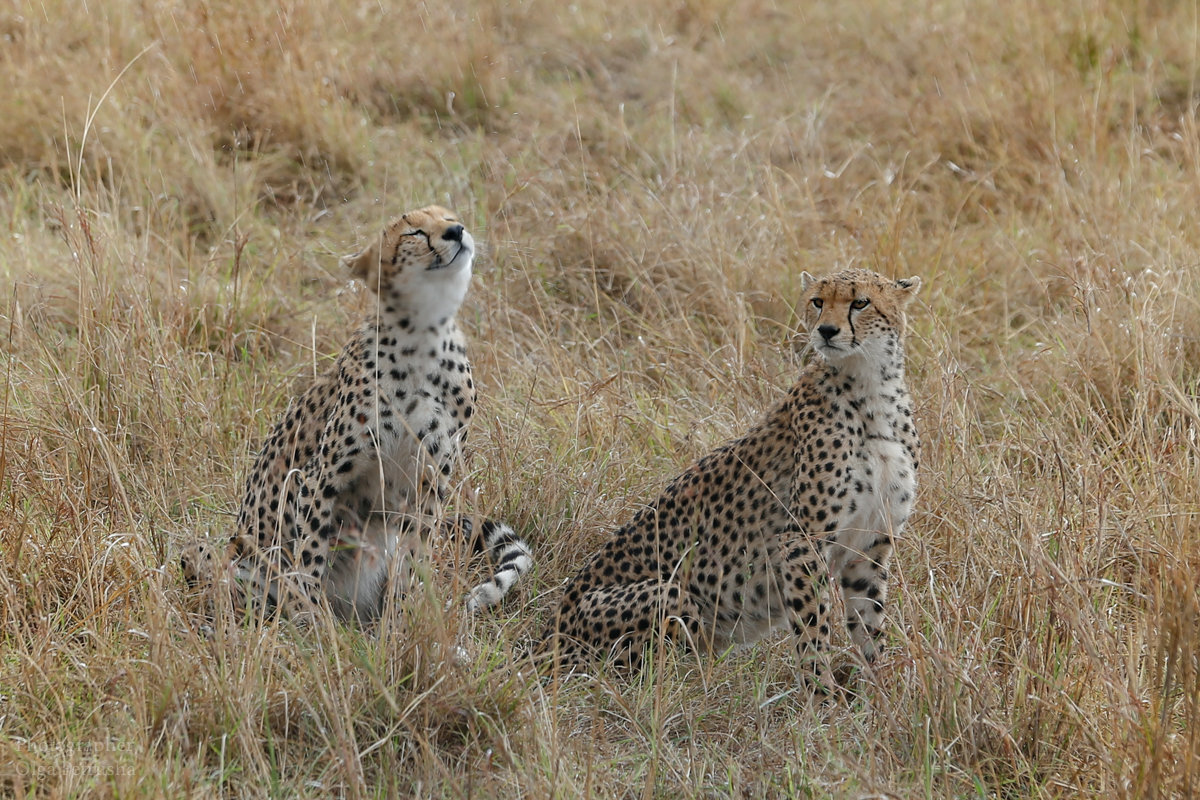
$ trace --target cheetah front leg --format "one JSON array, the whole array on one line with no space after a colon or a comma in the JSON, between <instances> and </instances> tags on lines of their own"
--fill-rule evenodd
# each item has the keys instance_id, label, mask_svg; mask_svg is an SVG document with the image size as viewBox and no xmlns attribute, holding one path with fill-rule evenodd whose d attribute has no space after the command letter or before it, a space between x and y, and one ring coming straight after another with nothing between
<instances>
[{"instance_id":1,"label":"cheetah front leg","mask_svg":"<svg viewBox=\"0 0 1200 800\"><path fill-rule=\"evenodd\" d=\"M797 545L788 553L781 578L791 629L796 641L797 668L802 671L808 668L803 680L815 694L828 695L833 688L830 670L830 629L828 621L828 585L826 565L819 552L808 545Z\"/></svg>"},{"instance_id":2,"label":"cheetah front leg","mask_svg":"<svg viewBox=\"0 0 1200 800\"><path fill-rule=\"evenodd\" d=\"M324 579L332 556L332 547L338 536L338 509L343 508L338 502L339 493L333 484L326 481L326 470L321 470L317 480L306 477L302 480L298 491L296 516L299 535L294 540L288 569L279 583L282 595L279 599L293 621L305 623L311 620L316 612L325 605ZM357 525L356 518L350 524Z\"/></svg>"},{"instance_id":3,"label":"cheetah front leg","mask_svg":"<svg viewBox=\"0 0 1200 800\"><path fill-rule=\"evenodd\" d=\"M363 432L357 440L344 441L338 429L345 429L344 419L355 419L361 424L363 419L352 405L348 410L339 408L331 414L322 435L319 449L311 458L299 478L296 521L297 531L291 555L291 570L287 576L285 604L289 617L301 620L307 619L327 601L325 582L332 560L339 556L335 550L342 525L360 534L366 523L346 501L352 487L367 476L369 470L379 470L377 446L369 432Z\"/></svg>"},{"instance_id":4,"label":"cheetah front leg","mask_svg":"<svg viewBox=\"0 0 1200 800\"><path fill-rule=\"evenodd\" d=\"M865 662L870 665L877 657L877 643L882 634L882 615L888 587L888 573L886 568L893 548L891 537L883 534L860 556L853 558L842 568L840 577L846 612L846 626L853 642L859 649Z\"/></svg>"},{"instance_id":5,"label":"cheetah front leg","mask_svg":"<svg viewBox=\"0 0 1200 800\"><path fill-rule=\"evenodd\" d=\"M228 542L222 547L206 540L196 540L185 546L180 553L180 566L186 589L186 597L193 611L212 616L220 598L220 593L225 593L232 600L234 607L238 607L238 592L233 591L235 570Z\"/></svg>"}]
</instances>

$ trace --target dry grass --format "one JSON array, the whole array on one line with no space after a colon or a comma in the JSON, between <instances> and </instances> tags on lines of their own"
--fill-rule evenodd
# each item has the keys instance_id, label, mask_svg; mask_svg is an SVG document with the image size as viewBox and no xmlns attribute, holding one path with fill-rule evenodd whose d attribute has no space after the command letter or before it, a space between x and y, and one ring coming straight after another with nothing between
<instances>
[{"instance_id":1,"label":"dry grass","mask_svg":"<svg viewBox=\"0 0 1200 800\"><path fill-rule=\"evenodd\" d=\"M1188 797L1200 791L1200 399L1199 24L1195 4L854 1L798 5L760 0L454 1L390 11L352 0L283 3L47 0L0 9L0 371L0 791L20 795L591 797ZM578 559L684 463L743 428L786 387L801 358L792 349L799 275L853 264L926 279L909 353L925 447L919 508L900 551L889 643L879 675L853 700L816 714L793 696L789 648L777 642L713 662L669 652L639 679L542 687L517 674L508 657L534 633ZM464 316L482 396L468 492L527 534L539 557L538 575L496 616L468 622L442 610L449 570L395 610L377 632L240 628L198 637L182 609L173 551L186 536L227 533L250 455L299 378L335 351L358 304L336 262L396 211L435 200L456 207L487 246ZM458 640L472 653L462 668L441 657Z\"/></svg>"}]
</instances>

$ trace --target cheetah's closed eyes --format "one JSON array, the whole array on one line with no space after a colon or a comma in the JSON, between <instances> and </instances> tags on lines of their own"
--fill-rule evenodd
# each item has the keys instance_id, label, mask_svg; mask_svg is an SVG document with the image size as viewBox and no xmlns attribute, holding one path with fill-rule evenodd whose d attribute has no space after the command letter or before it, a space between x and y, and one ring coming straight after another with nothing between
<instances>
[{"instance_id":1,"label":"cheetah's closed eyes","mask_svg":"<svg viewBox=\"0 0 1200 800\"><path fill-rule=\"evenodd\" d=\"M474 407L475 391L463 336L454 319L470 283L475 241L451 211L433 205L404 215L387 226L375 244L348 260L351 269L379 298L332 367L292 403L267 440L247 480L236 531L226 553L200 542L185 549L181 560L186 581L202 587L230 584L236 606L283 607L291 617L304 618L325 600L341 618L372 619L379 611L390 577L402 592L412 561L430 535L446 529L467 533L487 551L496 567L491 579L474 588L467 601L471 609L496 603L533 564L526 544L505 525L487 522L474 532L465 518L446 524L441 514Z\"/></svg>"},{"instance_id":2,"label":"cheetah's closed eyes","mask_svg":"<svg viewBox=\"0 0 1200 800\"><path fill-rule=\"evenodd\" d=\"M587 655L607 655L623 665L636 666L661 625L669 637L712 648L754 642L781 625L790 624L801 662L812 661L817 685L828 687L827 581L838 581L845 598L846 626L866 662L875 658L893 543L909 516L916 488L918 441L904 375L904 310L920 286L919 278L894 281L866 270L847 270L818 280L804 273L803 316L815 357L786 397L743 437L718 448L672 481L666 490L613 536L571 580L542 645L569 664Z\"/></svg>"}]
</instances>

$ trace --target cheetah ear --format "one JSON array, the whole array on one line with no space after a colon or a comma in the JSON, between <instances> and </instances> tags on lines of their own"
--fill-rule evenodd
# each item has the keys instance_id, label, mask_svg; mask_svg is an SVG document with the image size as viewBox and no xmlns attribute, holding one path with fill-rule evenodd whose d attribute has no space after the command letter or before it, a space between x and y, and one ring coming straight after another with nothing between
<instances>
[{"instance_id":1,"label":"cheetah ear","mask_svg":"<svg viewBox=\"0 0 1200 800\"><path fill-rule=\"evenodd\" d=\"M807 290L810 285L816 280L811 274L806 271L802 271L801 276L801 287L802 291Z\"/></svg>"},{"instance_id":2,"label":"cheetah ear","mask_svg":"<svg viewBox=\"0 0 1200 800\"><path fill-rule=\"evenodd\" d=\"M914 297L922 284L921 278L916 276L903 279L896 279L895 285L900 291L902 296L906 302Z\"/></svg>"},{"instance_id":3,"label":"cheetah ear","mask_svg":"<svg viewBox=\"0 0 1200 800\"><path fill-rule=\"evenodd\" d=\"M378 279L379 259L379 249L377 244L373 244L360 252L343 258L342 262L352 276L364 282L370 289L374 290Z\"/></svg>"}]
</instances>

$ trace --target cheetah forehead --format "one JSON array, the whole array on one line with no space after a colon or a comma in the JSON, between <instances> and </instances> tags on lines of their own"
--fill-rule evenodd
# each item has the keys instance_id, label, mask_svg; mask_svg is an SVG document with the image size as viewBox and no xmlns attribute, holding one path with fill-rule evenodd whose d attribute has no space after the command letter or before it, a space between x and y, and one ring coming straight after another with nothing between
<instances>
[{"instance_id":1,"label":"cheetah forehead","mask_svg":"<svg viewBox=\"0 0 1200 800\"><path fill-rule=\"evenodd\" d=\"M817 279L806 272L802 274L802 283L806 297L819 297L829 301L849 302L861 298L867 298L875 302L890 301L903 306L915 295L921 284L921 278L915 277L893 280L873 271L864 269L846 269Z\"/></svg>"},{"instance_id":2,"label":"cheetah forehead","mask_svg":"<svg viewBox=\"0 0 1200 800\"><path fill-rule=\"evenodd\" d=\"M425 234L426 241L437 241L448 228L455 225L461 225L461 221L453 211L439 205L432 205L408 211L393 219L382 229L381 242L384 254L389 254L401 247L413 246L421 250L426 250L412 236L419 232Z\"/></svg>"},{"instance_id":3,"label":"cheetah forehead","mask_svg":"<svg viewBox=\"0 0 1200 800\"><path fill-rule=\"evenodd\" d=\"M388 227L388 231L403 235L411 232L416 229L442 229L461 222L457 215L452 211L442 206L436 205L430 205L422 208L406 212L391 222Z\"/></svg>"}]
</instances>

